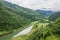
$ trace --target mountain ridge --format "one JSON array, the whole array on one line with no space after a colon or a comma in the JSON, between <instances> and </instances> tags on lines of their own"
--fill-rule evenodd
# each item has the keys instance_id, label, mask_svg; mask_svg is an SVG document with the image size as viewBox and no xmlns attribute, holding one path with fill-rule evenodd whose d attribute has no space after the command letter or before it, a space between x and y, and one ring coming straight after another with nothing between
<instances>
[{"instance_id":1,"label":"mountain ridge","mask_svg":"<svg viewBox=\"0 0 60 40\"><path fill-rule=\"evenodd\" d=\"M37 11L37 12L45 16L49 16L55 13L55 11L49 10L43 10L39 9L35 11Z\"/></svg>"},{"instance_id":2,"label":"mountain ridge","mask_svg":"<svg viewBox=\"0 0 60 40\"><path fill-rule=\"evenodd\" d=\"M41 18L45 18L44 17L33 10L21 7L15 4L10 3L6 1L0 1L0 29L1 31L5 30L9 30L18 29L16 28L24 27L26 25L30 24L30 22L37 21L37 20L41 20ZM7 25L8 25L8 26L7 27Z\"/></svg>"}]
</instances>

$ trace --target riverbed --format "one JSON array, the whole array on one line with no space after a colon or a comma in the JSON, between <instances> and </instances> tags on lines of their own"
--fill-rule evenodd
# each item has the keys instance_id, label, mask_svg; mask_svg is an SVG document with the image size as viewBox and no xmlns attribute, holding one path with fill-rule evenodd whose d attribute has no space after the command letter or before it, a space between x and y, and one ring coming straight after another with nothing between
<instances>
[{"instance_id":1,"label":"riverbed","mask_svg":"<svg viewBox=\"0 0 60 40\"><path fill-rule=\"evenodd\" d=\"M33 27L33 26L34 25L30 26L27 28L21 31L14 36L12 37L14 38L19 36L24 35L30 32Z\"/></svg>"}]
</instances>

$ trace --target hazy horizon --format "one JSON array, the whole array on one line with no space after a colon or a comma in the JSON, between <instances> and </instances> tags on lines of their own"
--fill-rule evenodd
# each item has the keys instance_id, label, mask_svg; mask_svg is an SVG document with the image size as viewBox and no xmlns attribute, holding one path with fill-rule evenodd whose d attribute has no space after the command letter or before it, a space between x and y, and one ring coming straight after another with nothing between
<instances>
[{"instance_id":1,"label":"hazy horizon","mask_svg":"<svg viewBox=\"0 0 60 40\"><path fill-rule=\"evenodd\" d=\"M60 11L60 0L5 0L7 1L18 5L24 7L29 8L34 10L39 9L52 10L56 11Z\"/></svg>"}]
</instances>

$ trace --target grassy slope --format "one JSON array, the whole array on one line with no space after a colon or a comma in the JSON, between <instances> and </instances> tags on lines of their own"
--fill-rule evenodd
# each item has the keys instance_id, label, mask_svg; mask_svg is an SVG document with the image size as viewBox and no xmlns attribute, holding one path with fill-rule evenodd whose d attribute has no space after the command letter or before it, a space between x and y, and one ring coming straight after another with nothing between
<instances>
[{"instance_id":1,"label":"grassy slope","mask_svg":"<svg viewBox=\"0 0 60 40\"><path fill-rule=\"evenodd\" d=\"M28 40L29 36L33 36L32 35L36 30L40 29L43 24L43 28L47 25L49 24L47 23L37 23L35 24L33 29L32 30L32 31L25 35L20 36L12 39L13 40ZM39 26L36 28L35 27L36 24Z\"/></svg>"},{"instance_id":2,"label":"grassy slope","mask_svg":"<svg viewBox=\"0 0 60 40\"><path fill-rule=\"evenodd\" d=\"M48 27L46 26L50 23L36 23L33 28L32 31L25 35L20 36L15 38L10 39L12 40L60 40L60 36L52 34L49 36L48 36L44 39L44 36L39 37L43 32L43 35L47 35L46 34L48 35L47 32L52 30ZM37 25L37 26L36 27L36 25Z\"/></svg>"},{"instance_id":3,"label":"grassy slope","mask_svg":"<svg viewBox=\"0 0 60 40\"><path fill-rule=\"evenodd\" d=\"M52 35L48 37L44 40L60 40L60 36L58 37L54 35Z\"/></svg>"}]
</instances>

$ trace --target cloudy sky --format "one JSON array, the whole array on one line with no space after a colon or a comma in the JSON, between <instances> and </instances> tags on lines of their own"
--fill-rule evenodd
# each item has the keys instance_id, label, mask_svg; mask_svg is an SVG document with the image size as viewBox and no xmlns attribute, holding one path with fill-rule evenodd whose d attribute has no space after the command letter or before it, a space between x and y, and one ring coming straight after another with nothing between
<instances>
[{"instance_id":1,"label":"cloudy sky","mask_svg":"<svg viewBox=\"0 0 60 40\"><path fill-rule=\"evenodd\" d=\"M51 10L60 11L60 0L5 0L11 2L18 5L28 8L36 10L37 9L42 9Z\"/></svg>"}]
</instances>

